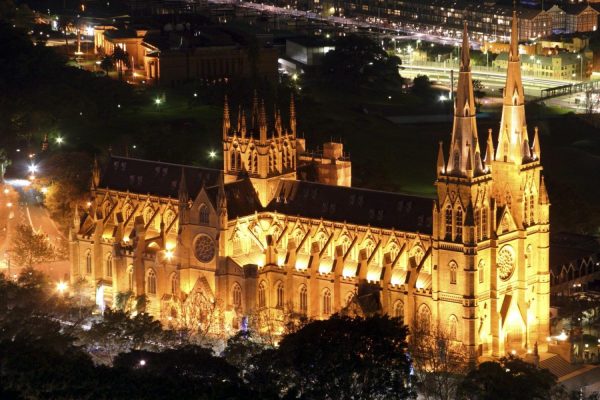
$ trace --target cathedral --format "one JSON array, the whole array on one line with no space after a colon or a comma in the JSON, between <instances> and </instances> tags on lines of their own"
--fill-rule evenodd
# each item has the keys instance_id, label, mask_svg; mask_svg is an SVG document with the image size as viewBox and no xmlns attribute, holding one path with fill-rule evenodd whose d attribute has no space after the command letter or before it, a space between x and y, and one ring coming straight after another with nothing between
<instances>
[{"instance_id":1,"label":"cathedral","mask_svg":"<svg viewBox=\"0 0 600 400\"><path fill-rule=\"evenodd\" d=\"M290 313L320 320L340 311L366 291L379 311L402 319L410 328L443 329L452 340L463 345L471 359L502 356L509 352L525 352L539 345L543 352L549 332L549 201L542 173L540 145L537 128L530 134L526 123L518 46L517 18L513 18L510 51L500 126L496 143L490 130L482 146L478 136L467 30L464 34L450 143L440 146L437 161L436 198L425 198L351 187L351 164L340 143L326 143L320 152L309 152L296 130L296 111L292 97L285 120L279 110L267 119L264 102L255 95L251 110L231 110L225 98L222 129L223 169L212 169L112 156L104 166L94 165L91 200L85 212L77 212L70 235L71 283L84 282L99 306L114 305L120 292L146 296L146 310L165 322L179 319L186 303L199 296L220 309L218 328L234 334L252 316L264 311L279 318Z\"/></svg>"}]
</instances>

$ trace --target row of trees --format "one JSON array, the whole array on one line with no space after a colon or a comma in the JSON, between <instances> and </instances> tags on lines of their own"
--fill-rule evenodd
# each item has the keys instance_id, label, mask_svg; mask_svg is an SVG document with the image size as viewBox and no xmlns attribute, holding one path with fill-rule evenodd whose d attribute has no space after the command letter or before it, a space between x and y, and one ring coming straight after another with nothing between
<instances>
[{"instance_id":1,"label":"row of trees","mask_svg":"<svg viewBox=\"0 0 600 400\"><path fill-rule=\"evenodd\" d=\"M0 276L0 398L13 399L36 398L70 399L137 398L226 399L249 398L277 399L414 399L419 394L426 399L569 399L551 374L515 358L481 364L469 372L460 361L461 349L439 335L419 336L419 331L408 341L408 330L398 319L375 315L365 318L335 315L328 320L308 322L273 345L259 334L244 329L228 340L224 349L217 354L210 348L199 346L178 330L166 329L149 315L132 308L128 311L106 309L103 315L93 314L93 308L57 293L42 274L32 269L26 269L15 282Z\"/></svg>"}]
</instances>

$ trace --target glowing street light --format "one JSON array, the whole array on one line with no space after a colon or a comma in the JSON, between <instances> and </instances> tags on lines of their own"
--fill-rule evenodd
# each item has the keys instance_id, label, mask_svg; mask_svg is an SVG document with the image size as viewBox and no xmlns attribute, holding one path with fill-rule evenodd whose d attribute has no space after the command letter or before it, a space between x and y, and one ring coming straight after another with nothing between
<instances>
[{"instance_id":1,"label":"glowing street light","mask_svg":"<svg viewBox=\"0 0 600 400\"><path fill-rule=\"evenodd\" d=\"M63 137L59 136L56 139L56 143L59 145L61 145L64 141Z\"/></svg>"},{"instance_id":2,"label":"glowing street light","mask_svg":"<svg viewBox=\"0 0 600 400\"><path fill-rule=\"evenodd\" d=\"M63 281L59 281L56 286L57 291L61 294L61 295L65 293L68 288L68 283Z\"/></svg>"},{"instance_id":3,"label":"glowing street light","mask_svg":"<svg viewBox=\"0 0 600 400\"><path fill-rule=\"evenodd\" d=\"M41 191L43 194L47 194L48 193L48 189L47 187L43 187L42 186Z\"/></svg>"},{"instance_id":4,"label":"glowing street light","mask_svg":"<svg viewBox=\"0 0 600 400\"><path fill-rule=\"evenodd\" d=\"M37 166L34 164L32 164L28 166L28 169L31 174L33 174L37 172Z\"/></svg>"},{"instance_id":5,"label":"glowing street light","mask_svg":"<svg viewBox=\"0 0 600 400\"><path fill-rule=\"evenodd\" d=\"M165 250L165 258L169 261L171 261L172 260L174 255L173 250L168 249L170 250Z\"/></svg>"},{"instance_id":6,"label":"glowing street light","mask_svg":"<svg viewBox=\"0 0 600 400\"><path fill-rule=\"evenodd\" d=\"M216 158L217 155L216 151L212 150L210 150L209 153L209 158L213 159Z\"/></svg>"}]
</instances>

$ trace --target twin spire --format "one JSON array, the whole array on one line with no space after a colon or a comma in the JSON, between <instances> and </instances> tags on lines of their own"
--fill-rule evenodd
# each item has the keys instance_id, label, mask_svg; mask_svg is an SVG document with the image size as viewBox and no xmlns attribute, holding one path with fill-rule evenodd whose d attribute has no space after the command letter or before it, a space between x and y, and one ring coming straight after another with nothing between
<instances>
[{"instance_id":1,"label":"twin spire","mask_svg":"<svg viewBox=\"0 0 600 400\"><path fill-rule=\"evenodd\" d=\"M231 136L238 136L242 139L245 139L248 132L253 133L258 133L260 143L266 143L269 131L271 131L273 138L290 135L296 137L296 114L293 93L290 102L290 109L289 130L284 128L282 120L281 111L275 108L272 120L274 126L270 127L268 125L264 99L259 100L256 91L254 93L251 111L251 125L249 128L246 123L246 114L241 105L238 109L236 127L232 129L231 118L227 95L225 95L222 128L222 137L225 142Z\"/></svg>"},{"instance_id":2,"label":"twin spire","mask_svg":"<svg viewBox=\"0 0 600 400\"><path fill-rule=\"evenodd\" d=\"M438 157L439 173L458 176L471 176L483 174L484 170L479 144L475 117L476 113L470 61L470 48L466 22L465 21L463 32L459 75L455 98L454 119L451 144L449 152L448 162L444 169L443 154L441 148Z\"/></svg>"},{"instance_id":3,"label":"twin spire","mask_svg":"<svg viewBox=\"0 0 600 400\"><path fill-rule=\"evenodd\" d=\"M525 116L523 83L522 85L518 40L518 21L516 11L513 12L511 39L507 75L505 88L498 146L495 150L490 128L488 134L485 158L481 154L477 132L475 103L470 61L470 49L466 21L463 31L459 76L455 97L453 128L448 160L446 164L441 143L438 155L437 167L439 175L444 175L462 177L473 177L489 173L489 167L492 161L512 162L518 164L538 160L540 156L540 149L538 132L536 127L533 145L529 143Z\"/></svg>"}]
</instances>

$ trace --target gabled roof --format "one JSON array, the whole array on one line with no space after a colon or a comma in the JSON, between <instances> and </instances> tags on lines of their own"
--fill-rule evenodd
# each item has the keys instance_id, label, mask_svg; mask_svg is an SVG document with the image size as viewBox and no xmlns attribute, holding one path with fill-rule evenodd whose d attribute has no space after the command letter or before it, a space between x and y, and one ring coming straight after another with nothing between
<instances>
[{"instance_id":1,"label":"gabled roof","mask_svg":"<svg viewBox=\"0 0 600 400\"><path fill-rule=\"evenodd\" d=\"M359 225L419 232L428 234L432 233L432 199L396 193L371 190L359 188L326 185L312 182L287 180L282 180L275 193L274 198L267 206L268 211L278 212L289 215L298 215L310 218L322 218L329 221L342 222Z\"/></svg>"},{"instance_id":2,"label":"gabled roof","mask_svg":"<svg viewBox=\"0 0 600 400\"><path fill-rule=\"evenodd\" d=\"M256 192L250 180L248 178L229 183L224 185L224 190L227 201L227 211L229 220L253 214L256 211L261 211L262 208ZM217 198L218 196L219 186L217 185L207 189L207 193L216 209L218 204Z\"/></svg>"},{"instance_id":3,"label":"gabled roof","mask_svg":"<svg viewBox=\"0 0 600 400\"><path fill-rule=\"evenodd\" d=\"M164 197L178 198L178 191L182 170L184 168L187 188L190 198L195 198L203 186L209 187L217 184L221 170L175 164L116 156L111 156L101 175L99 187L122 191L129 191L133 193L148 194Z\"/></svg>"}]
</instances>

